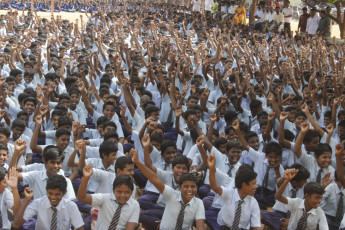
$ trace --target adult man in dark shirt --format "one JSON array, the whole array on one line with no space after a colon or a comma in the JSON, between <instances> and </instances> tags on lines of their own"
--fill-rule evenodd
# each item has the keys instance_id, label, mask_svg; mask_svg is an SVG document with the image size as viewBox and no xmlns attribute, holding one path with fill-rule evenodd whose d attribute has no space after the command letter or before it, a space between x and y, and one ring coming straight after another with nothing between
<instances>
[{"instance_id":1,"label":"adult man in dark shirt","mask_svg":"<svg viewBox=\"0 0 345 230\"><path fill-rule=\"evenodd\" d=\"M330 37L330 29L331 21L329 17L325 14L327 12L324 10L323 9L320 13L321 18L320 18L318 30L319 34L323 37Z\"/></svg>"},{"instance_id":2,"label":"adult man in dark shirt","mask_svg":"<svg viewBox=\"0 0 345 230\"><path fill-rule=\"evenodd\" d=\"M300 17L298 27L298 29L304 37L305 34L306 32L307 21L310 16L310 15L307 11L307 7L305 7L302 9L303 13Z\"/></svg>"}]
</instances>

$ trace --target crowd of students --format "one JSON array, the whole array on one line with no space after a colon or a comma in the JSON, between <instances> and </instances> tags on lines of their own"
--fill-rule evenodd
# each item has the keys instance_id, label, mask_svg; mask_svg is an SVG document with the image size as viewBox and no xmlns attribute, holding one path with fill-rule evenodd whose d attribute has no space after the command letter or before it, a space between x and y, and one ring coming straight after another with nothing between
<instances>
[{"instance_id":1,"label":"crowd of students","mask_svg":"<svg viewBox=\"0 0 345 230\"><path fill-rule=\"evenodd\" d=\"M6 15L0 15L0 121L0 229L123 229L169 230L206 229L220 230L257 229L345 229L344 207L345 165L345 104L344 45L328 44L319 36L303 37L284 34L255 32L225 16L222 21L181 7L148 3L128 4L122 3L110 11L102 10L82 16L73 23L54 16L49 20L40 18L37 14L10 10Z\"/></svg>"}]
</instances>

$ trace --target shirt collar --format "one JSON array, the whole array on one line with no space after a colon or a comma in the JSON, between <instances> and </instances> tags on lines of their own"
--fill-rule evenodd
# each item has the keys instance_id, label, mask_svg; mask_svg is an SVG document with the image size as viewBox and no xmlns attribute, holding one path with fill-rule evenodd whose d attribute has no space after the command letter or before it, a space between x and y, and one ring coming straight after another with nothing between
<instances>
[{"instance_id":1,"label":"shirt collar","mask_svg":"<svg viewBox=\"0 0 345 230\"><path fill-rule=\"evenodd\" d=\"M300 204L298 208L303 210L304 208L305 210L305 199L303 199L303 200ZM316 209L312 208L314 209L309 210L307 213L314 215L316 215Z\"/></svg>"},{"instance_id":2,"label":"shirt collar","mask_svg":"<svg viewBox=\"0 0 345 230\"><path fill-rule=\"evenodd\" d=\"M59 203L56 207L57 211L61 211L64 207L65 209L66 204L65 206L64 198L62 198ZM43 204L46 209L50 209L52 205L51 204L47 196L45 196L46 200L45 200L44 204Z\"/></svg>"}]
</instances>

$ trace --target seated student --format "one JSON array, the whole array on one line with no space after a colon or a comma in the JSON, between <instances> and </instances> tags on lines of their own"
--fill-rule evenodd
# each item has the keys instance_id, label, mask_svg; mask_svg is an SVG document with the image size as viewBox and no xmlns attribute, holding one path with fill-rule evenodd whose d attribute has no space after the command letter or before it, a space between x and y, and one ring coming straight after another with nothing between
<instances>
[{"instance_id":1,"label":"seated student","mask_svg":"<svg viewBox=\"0 0 345 230\"><path fill-rule=\"evenodd\" d=\"M218 215L217 221L221 228L222 229L253 229L258 230L261 228L260 217L260 209L258 203L253 196L254 196L255 191L258 187L256 183L256 179L257 175L253 170L247 169L239 169L236 174L235 179L235 188L231 188L229 187L225 188L217 184L216 179L216 160L214 154L211 154L208 158L207 162L210 172L209 176L210 184L211 188L218 194L223 201L223 206L220 211Z\"/></svg>"},{"instance_id":2,"label":"seated student","mask_svg":"<svg viewBox=\"0 0 345 230\"><path fill-rule=\"evenodd\" d=\"M300 164L294 164L287 169L297 169L298 171L297 175L292 179L283 193L284 197L299 198L303 199L304 196L303 189L302 189L307 182L310 175L309 171ZM290 217L291 213L287 210L285 205L278 201L277 200L275 204L272 208L273 212L265 211L261 211L262 219L262 223L269 227L273 229L278 230L285 224L283 220L286 219L287 221ZM287 177L285 170L284 176L279 179L277 183L278 188L285 181Z\"/></svg>"},{"instance_id":3,"label":"seated student","mask_svg":"<svg viewBox=\"0 0 345 230\"><path fill-rule=\"evenodd\" d=\"M259 151L260 145L259 137L258 134L252 131L248 131L250 132L245 132L244 137L246 141L249 145L252 148L256 151ZM248 151L244 149L244 150L242 153L242 155L239 162L242 164L254 165L252 160L248 157ZM237 136L237 133L236 134Z\"/></svg>"},{"instance_id":4,"label":"seated student","mask_svg":"<svg viewBox=\"0 0 345 230\"><path fill-rule=\"evenodd\" d=\"M30 188L25 188L24 193L25 198L18 212L15 216L13 227L18 228L35 216L37 216L37 219L35 227L36 230L45 229L49 229L53 230L62 229L70 229L73 224L74 229L83 230L84 228L84 222L76 204L72 201L64 197L67 191L67 182L65 177L61 175L55 174L50 176L46 182L46 195L31 202L31 200L34 196L34 191Z\"/></svg>"},{"instance_id":5,"label":"seated student","mask_svg":"<svg viewBox=\"0 0 345 230\"><path fill-rule=\"evenodd\" d=\"M142 172L158 190L162 194L166 201L166 205L160 225L160 229L165 229L169 230L176 229L190 229L195 222L197 230L204 230L204 225L205 213L203 204L201 200L195 197L197 190L197 181L194 175L189 173L185 173L180 175L178 185L179 192L167 185L166 185L159 179L155 173L140 162L138 158L137 151L134 150L132 157L133 161Z\"/></svg>"},{"instance_id":6,"label":"seated student","mask_svg":"<svg viewBox=\"0 0 345 230\"><path fill-rule=\"evenodd\" d=\"M0 218L2 226L1 224L0 228L3 229L11 229L11 222L8 215L13 212L16 213L20 207L20 199L19 194L17 189L18 179L18 174L15 168L11 168L7 174L7 170L3 167L0 167L0 208L1 214Z\"/></svg>"},{"instance_id":7,"label":"seated student","mask_svg":"<svg viewBox=\"0 0 345 230\"><path fill-rule=\"evenodd\" d=\"M32 130L28 128L29 121L29 117L28 113L24 111L20 111L17 115L18 120L19 119L23 119L25 122L26 126L23 134L29 137L31 137L33 133L33 131Z\"/></svg>"},{"instance_id":8,"label":"seated student","mask_svg":"<svg viewBox=\"0 0 345 230\"><path fill-rule=\"evenodd\" d=\"M56 144L55 139L57 129L61 128L65 128L71 131L72 131L72 124L73 124L71 119L72 118L63 116L58 119L58 121L57 128L54 130L40 131L39 134L40 137L45 137L45 145L52 145ZM73 135L71 135L69 146L73 147L74 143Z\"/></svg>"},{"instance_id":9,"label":"seated student","mask_svg":"<svg viewBox=\"0 0 345 230\"><path fill-rule=\"evenodd\" d=\"M302 164L310 171L311 175L309 181L314 181L323 186L326 187L323 183L323 178L328 177L333 178L335 170L331 165L332 159L332 151L331 147L327 144L318 144L315 148L315 157L306 153L306 152L301 150L302 141L303 141L309 129L309 122L305 122L301 124L301 132L297 138L294 149L294 151L300 162Z\"/></svg>"},{"instance_id":10,"label":"seated student","mask_svg":"<svg viewBox=\"0 0 345 230\"><path fill-rule=\"evenodd\" d=\"M322 202L321 202L320 206L323 210L325 213L329 228L329 229L334 230L332 229L336 230L339 229L341 223L345 212L344 207L344 189L342 185L337 176L337 171L334 176L334 182L330 184L326 187Z\"/></svg>"},{"instance_id":11,"label":"seated student","mask_svg":"<svg viewBox=\"0 0 345 230\"><path fill-rule=\"evenodd\" d=\"M335 153L336 159L336 163L337 169L336 173L337 179L341 185L341 187L338 186L339 190L340 189L340 187L342 192L345 185L344 168L345 161L345 157L344 144L338 144L336 147ZM339 229L341 230L345 230L345 221L344 214L341 221ZM343 207L342 207L337 205L336 219L338 215L338 213L340 214L341 208L344 209ZM341 203L339 201L341 198L341 194L340 197L338 192L339 200L335 203L337 204ZM340 215L339 216L338 218L340 219ZM338 210L339 208L339 212Z\"/></svg>"},{"instance_id":12,"label":"seated student","mask_svg":"<svg viewBox=\"0 0 345 230\"><path fill-rule=\"evenodd\" d=\"M6 163L9 158L9 152L7 146L3 144L0 144L0 167L4 167L7 171L9 168L9 167L7 163Z\"/></svg>"},{"instance_id":13,"label":"seated student","mask_svg":"<svg viewBox=\"0 0 345 230\"><path fill-rule=\"evenodd\" d=\"M46 169L45 171L33 171L25 173L18 173L18 181L34 189L34 199L40 198L46 195L46 191L45 186L46 188L47 179L51 176L57 174L62 175L65 173L61 170L62 166L62 163L65 157L62 151L57 148L58 147L53 148L49 147L48 150L44 149L43 154L43 159L44 165ZM13 156L10 163L10 167L17 167L18 158L22 155L25 150L26 145L24 140L19 140L15 142L15 148ZM66 178L67 182L67 193L63 194L65 198L71 200L75 199L74 191L70 179Z\"/></svg>"},{"instance_id":14,"label":"seated student","mask_svg":"<svg viewBox=\"0 0 345 230\"><path fill-rule=\"evenodd\" d=\"M277 200L287 205L286 208L291 214L289 222L287 229L321 229L328 230L327 220L324 211L319 207L318 207L322 200L324 190L321 185L315 182L308 182L304 187L304 199L300 198L296 198L284 197L283 194L287 186L293 178L297 175L298 171L297 169L288 169L286 172L286 179L283 183L279 188L275 196L276 200Z\"/></svg>"},{"instance_id":15,"label":"seated student","mask_svg":"<svg viewBox=\"0 0 345 230\"><path fill-rule=\"evenodd\" d=\"M134 200L131 196L134 190L134 185L131 177L127 175L121 175L117 176L113 182L112 187L112 192L104 193L98 193L90 195L86 193L87 189L88 182L90 178L93 173L92 165L90 164L84 167L83 172L84 177L83 178L78 191L78 200L82 202L90 205L95 208L99 210L96 226L95 230L106 229L110 229L133 230L137 227L139 218L140 208L138 202Z\"/></svg>"},{"instance_id":16,"label":"seated student","mask_svg":"<svg viewBox=\"0 0 345 230\"><path fill-rule=\"evenodd\" d=\"M279 179L284 172L284 170L280 163L281 159L282 149L278 143L274 142L270 142L265 145L264 152L258 152L251 148L243 136L240 130L238 120L234 122L233 126L236 131L238 137L244 149L248 151L246 156L250 159L255 163L254 167L254 171L258 174L258 183L259 187L255 193L255 197L258 201L260 208L266 210L268 206L273 205L275 201L274 196L276 187L277 179Z\"/></svg>"},{"instance_id":17,"label":"seated student","mask_svg":"<svg viewBox=\"0 0 345 230\"><path fill-rule=\"evenodd\" d=\"M104 116L102 116L97 119L96 128L96 129L85 128L85 133L84 131L83 136L88 138L90 139L94 139L102 137L104 135L103 130L103 126L106 121L108 121L108 119Z\"/></svg>"},{"instance_id":18,"label":"seated student","mask_svg":"<svg viewBox=\"0 0 345 230\"><path fill-rule=\"evenodd\" d=\"M30 145L31 141L30 137L27 136L23 134L25 130L26 124L24 123L26 122L21 119L16 119L12 122L11 129L11 134L8 143L13 144L17 140L25 140L28 145ZM32 156L32 150L29 148L27 148L24 155L22 157L18 163L20 165L25 165L25 163L27 163L31 162Z\"/></svg>"},{"instance_id":19,"label":"seated student","mask_svg":"<svg viewBox=\"0 0 345 230\"><path fill-rule=\"evenodd\" d=\"M149 153L150 147L150 137L147 133L142 140L142 144L144 149L145 161L145 166L154 172L161 181L165 184L176 190L178 189L179 177L184 173L188 173L190 166L188 159L184 156L179 156L175 158L172 163L172 171L166 171L162 169L153 166L150 157ZM157 229L159 221L161 220L166 202L162 195L160 194L157 200L150 209L142 210L140 214L140 221L146 229Z\"/></svg>"},{"instance_id":20,"label":"seated student","mask_svg":"<svg viewBox=\"0 0 345 230\"><path fill-rule=\"evenodd\" d=\"M117 127L115 123L111 121L105 121L103 125L103 129L102 131L103 135L109 131L117 131ZM102 136L94 139L90 139L86 140L86 144L92 146L90 147L100 146L100 145L103 141L104 138Z\"/></svg>"}]
</instances>

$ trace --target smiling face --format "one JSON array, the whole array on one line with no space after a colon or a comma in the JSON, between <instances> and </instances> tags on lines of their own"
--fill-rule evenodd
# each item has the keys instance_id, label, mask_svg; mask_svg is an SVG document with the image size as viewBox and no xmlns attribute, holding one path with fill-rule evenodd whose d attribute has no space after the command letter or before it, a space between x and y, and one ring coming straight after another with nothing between
<instances>
[{"instance_id":1,"label":"smiling face","mask_svg":"<svg viewBox=\"0 0 345 230\"><path fill-rule=\"evenodd\" d=\"M172 169L172 170L174 174L174 178L177 183L179 182L179 179L181 175L188 172L188 169L186 165L184 164L176 164Z\"/></svg>"},{"instance_id":2,"label":"smiling face","mask_svg":"<svg viewBox=\"0 0 345 230\"><path fill-rule=\"evenodd\" d=\"M171 164L174 159L175 159L177 155L177 151L176 147L172 146L168 147L167 147L162 155L166 163Z\"/></svg>"},{"instance_id":3,"label":"smiling face","mask_svg":"<svg viewBox=\"0 0 345 230\"><path fill-rule=\"evenodd\" d=\"M108 155L103 155L103 161L108 164L110 165L114 165L117 158L117 152L113 152Z\"/></svg>"},{"instance_id":4,"label":"smiling face","mask_svg":"<svg viewBox=\"0 0 345 230\"><path fill-rule=\"evenodd\" d=\"M55 207L57 206L62 199L65 194L68 191L64 191L64 192L57 188L53 189L47 189L47 194L48 200L49 200L51 205Z\"/></svg>"},{"instance_id":5,"label":"smiling face","mask_svg":"<svg viewBox=\"0 0 345 230\"><path fill-rule=\"evenodd\" d=\"M111 120L115 113L115 109L114 106L111 105L107 105L103 111L104 116L109 120Z\"/></svg>"},{"instance_id":6,"label":"smiling face","mask_svg":"<svg viewBox=\"0 0 345 230\"><path fill-rule=\"evenodd\" d=\"M322 200L323 195L318 194L314 193L315 194L305 194L305 202L309 204L311 207L312 208L317 208L320 204Z\"/></svg>"},{"instance_id":7,"label":"smiling face","mask_svg":"<svg viewBox=\"0 0 345 230\"><path fill-rule=\"evenodd\" d=\"M195 182L193 181L185 181L182 183L183 184L178 186L181 193L182 199L185 204L189 202L195 195L197 192L197 186Z\"/></svg>"},{"instance_id":8,"label":"smiling face","mask_svg":"<svg viewBox=\"0 0 345 230\"><path fill-rule=\"evenodd\" d=\"M5 175L4 179L0 181L0 193L3 193L5 189L8 185L7 175Z\"/></svg>"},{"instance_id":9,"label":"smiling face","mask_svg":"<svg viewBox=\"0 0 345 230\"><path fill-rule=\"evenodd\" d=\"M268 153L266 156L267 159L270 166L274 166L279 163L280 163L281 160L281 156L275 153Z\"/></svg>"},{"instance_id":10,"label":"smiling face","mask_svg":"<svg viewBox=\"0 0 345 230\"><path fill-rule=\"evenodd\" d=\"M332 152L325 152L318 157L315 156L315 158L320 168L329 168L327 167L331 164L332 160Z\"/></svg>"},{"instance_id":11,"label":"smiling face","mask_svg":"<svg viewBox=\"0 0 345 230\"><path fill-rule=\"evenodd\" d=\"M244 194L246 194L250 196L254 196L255 192L258 187L256 179L252 180L248 183L248 184L244 182L243 181L242 186L241 190L242 190Z\"/></svg>"},{"instance_id":12,"label":"smiling face","mask_svg":"<svg viewBox=\"0 0 345 230\"><path fill-rule=\"evenodd\" d=\"M9 158L8 151L4 150L0 150L0 166L3 166L5 163Z\"/></svg>"},{"instance_id":13,"label":"smiling face","mask_svg":"<svg viewBox=\"0 0 345 230\"><path fill-rule=\"evenodd\" d=\"M34 112L35 108L35 105L33 101L27 101L24 105L23 110L25 111L30 115Z\"/></svg>"},{"instance_id":14,"label":"smiling face","mask_svg":"<svg viewBox=\"0 0 345 230\"><path fill-rule=\"evenodd\" d=\"M125 204L130 198L132 194L132 191L127 185L123 184L118 186L113 191L117 201L121 204Z\"/></svg>"},{"instance_id":15,"label":"smiling face","mask_svg":"<svg viewBox=\"0 0 345 230\"><path fill-rule=\"evenodd\" d=\"M56 143L57 147L63 150L65 150L69 144L70 140L70 135L69 135L63 134L65 135L61 135L59 138L55 138Z\"/></svg>"},{"instance_id":16,"label":"smiling face","mask_svg":"<svg viewBox=\"0 0 345 230\"><path fill-rule=\"evenodd\" d=\"M226 155L228 156L229 163L232 165L236 164L238 162L242 155L242 150L240 148L234 147L232 148L228 151Z\"/></svg>"},{"instance_id":17,"label":"smiling face","mask_svg":"<svg viewBox=\"0 0 345 230\"><path fill-rule=\"evenodd\" d=\"M57 159L48 160L48 162L44 162L44 163L48 177L52 175L57 174L62 167L62 162L60 158L55 158Z\"/></svg>"}]
</instances>

